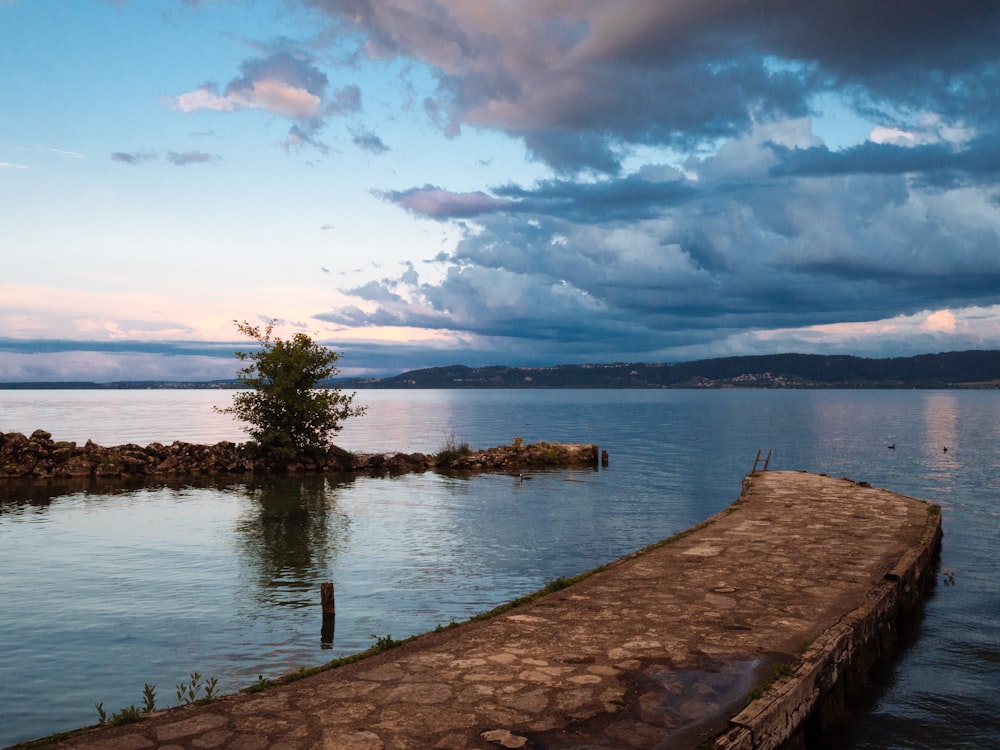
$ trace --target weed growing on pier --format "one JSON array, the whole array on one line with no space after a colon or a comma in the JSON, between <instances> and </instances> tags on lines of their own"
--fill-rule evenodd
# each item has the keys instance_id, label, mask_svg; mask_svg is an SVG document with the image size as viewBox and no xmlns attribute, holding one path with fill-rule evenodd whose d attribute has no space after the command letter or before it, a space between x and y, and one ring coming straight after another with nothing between
<instances>
[{"instance_id":1,"label":"weed growing on pier","mask_svg":"<svg viewBox=\"0 0 1000 750\"><path fill-rule=\"evenodd\" d=\"M123 708L117 712L112 712L110 718L104 708L102 703L96 703L95 706L97 710L100 724L111 724L120 725L139 721L145 715L155 710L155 686L147 683L143 689L143 708L138 708L134 704Z\"/></svg>"},{"instance_id":2,"label":"weed growing on pier","mask_svg":"<svg viewBox=\"0 0 1000 750\"><path fill-rule=\"evenodd\" d=\"M366 651L333 659L326 664L310 668L303 668L295 672L272 679L259 675L256 684L244 688L241 692L250 693L260 692L276 686L288 684L309 676L357 662L381 652L398 646L417 637L411 636L405 639L393 639L391 635L379 636L372 634L375 644Z\"/></svg>"},{"instance_id":3,"label":"weed growing on pier","mask_svg":"<svg viewBox=\"0 0 1000 750\"><path fill-rule=\"evenodd\" d=\"M143 712L133 704L118 711L113 713L109 719L103 708L103 703L95 704L98 712L100 724L111 724L120 725L139 721L142 717Z\"/></svg>"},{"instance_id":4,"label":"weed growing on pier","mask_svg":"<svg viewBox=\"0 0 1000 750\"><path fill-rule=\"evenodd\" d=\"M401 642L392 638L391 633L384 636L379 636L374 633L371 636L375 642L369 650L372 653L380 653L398 646Z\"/></svg>"},{"instance_id":5,"label":"weed growing on pier","mask_svg":"<svg viewBox=\"0 0 1000 750\"><path fill-rule=\"evenodd\" d=\"M486 620L534 601L547 594L561 590L575 583L582 581L591 576L604 570L607 566L600 566L594 569L571 578L559 577L550 581L541 589L528 595L517 598L488 611L473 615L468 621L473 622Z\"/></svg>"},{"instance_id":6,"label":"weed growing on pier","mask_svg":"<svg viewBox=\"0 0 1000 750\"><path fill-rule=\"evenodd\" d=\"M202 701L211 701L215 696L215 692L217 685L217 678L213 677L202 683L202 675L198 672L194 672L190 674L190 683L182 682L177 685L175 694L179 705L190 704ZM203 690L204 696L200 697Z\"/></svg>"},{"instance_id":7,"label":"weed growing on pier","mask_svg":"<svg viewBox=\"0 0 1000 750\"><path fill-rule=\"evenodd\" d=\"M542 594L552 593L567 588L571 583L571 581L562 576L561 576L549 581L548 581L541 591Z\"/></svg>"},{"instance_id":8,"label":"weed growing on pier","mask_svg":"<svg viewBox=\"0 0 1000 750\"><path fill-rule=\"evenodd\" d=\"M747 697L748 702L756 700L764 696L777 680L785 676L791 675L794 671L791 665L784 663L777 663L772 667L769 679L762 685L748 692Z\"/></svg>"}]
</instances>

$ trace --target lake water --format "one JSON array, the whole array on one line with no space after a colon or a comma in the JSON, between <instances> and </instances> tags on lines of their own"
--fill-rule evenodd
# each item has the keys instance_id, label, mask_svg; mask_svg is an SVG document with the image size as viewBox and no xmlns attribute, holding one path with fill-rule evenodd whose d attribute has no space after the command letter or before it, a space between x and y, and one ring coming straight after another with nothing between
<instances>
[{"instance_id":1,"label":"lake water","mask_svg":"<svg viewBox=\"0 0 1000 750\"><path fill-rule=\"evenodd\" d=\"M734 501L759 449L774 449L771 467L846 476L942 505L945 534L941 565L955 576L940 581L925 604L911 643L885 675L881 691L857 718L847 748L981 748L995 745L1000 732L1000 593L996 556L1000 534L1000 391L517 391L359 391L369 416L349 423L336 442L346 449L365 452L435 452L452 439L483 448L522 439L596 443L611 454L607 469L540 472L528 483L498 473L457 480L429 473L341 482L315 477L88 488L80 483L0 483L0 746L97 721L96 702L110 712L141 701L144 683L156 684L159 708L176 704L175 687L194 671L217 678L222 692L365 649L379 636L406 637L492 608L561 576L572 576L689 527ZM210 407L227 405L229 395L219 391L0 391L0 432L49 430L55 439L105 444L245 439L237 425ZM319 584L329 580L336 584L337 620L332 650L320 644Z\"/></svg>"}]
</instances>

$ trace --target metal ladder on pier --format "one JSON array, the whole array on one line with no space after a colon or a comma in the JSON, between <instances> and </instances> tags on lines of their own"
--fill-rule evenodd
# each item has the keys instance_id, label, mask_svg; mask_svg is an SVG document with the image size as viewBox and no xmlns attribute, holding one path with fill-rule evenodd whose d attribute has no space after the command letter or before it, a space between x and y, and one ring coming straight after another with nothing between
<instances>
[{"instance_id":1,"label":"metal ladder on pier","mask_svg":"<svg viewBox=\"0 0 1000 750\"><path fill-rule=\"evenodd\" d=\"M768 449L766 456L762 457L763 449L758 449L752 472L753 473L758 471L758 466L763 462L760 470L765 471L767 470L772 455L773 449Z\"/></svg>"}]
</instances>

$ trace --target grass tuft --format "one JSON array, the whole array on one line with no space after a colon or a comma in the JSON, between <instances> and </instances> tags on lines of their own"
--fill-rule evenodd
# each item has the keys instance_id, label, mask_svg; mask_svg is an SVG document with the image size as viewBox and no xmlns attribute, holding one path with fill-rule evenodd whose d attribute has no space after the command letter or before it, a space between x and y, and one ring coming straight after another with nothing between
<instances>
[{"instance_id":1,"label":"grass tuft","mask_svg":"<svg viewBox=\"0 0 1000 750\"><path fill-rule=\"evenodd\" d=\"M764 696L769 689L782 677L791 675L794 671L792 665L785 663L777 663L772 667L769 679L763 684L748 692L747 697L748 702L756 700Z\"/></svg>"},{"instance_id":2,"label":"grass tuft","mask_svg":"<svg viewBox=\"0 0 1000 750\"><path fill-rule=\"evenodd\" d=\"M467 456L472 453L472 449L467 441L457 442L453 432L435 455L435 459L438 467L445 468L449 467L459 459Z\"/></svg>"}]
</instances>

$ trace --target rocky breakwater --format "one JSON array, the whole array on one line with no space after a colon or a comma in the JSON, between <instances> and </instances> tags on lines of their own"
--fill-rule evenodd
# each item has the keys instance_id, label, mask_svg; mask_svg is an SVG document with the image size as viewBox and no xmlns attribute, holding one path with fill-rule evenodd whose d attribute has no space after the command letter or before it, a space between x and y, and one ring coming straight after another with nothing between
<instances>
[{"instance_id":1,"label":"rocky breakwater","mask_svg":"<svg viewBox=\"0 0 1000 750\"><path fill-rule=\"evenodd\" d=\"M51 433L39 429L28 435L16 432L0 433L0 478L35 479L88 477L107 478L237 475L250 474L316 472L361 473L373 475L434 471L453 473L491 471L511 471L547 467L597 466L599 458L597 445L548 443L523 444L518 440L514 444L479 450L462 447L445 449L436 454L411 453L357 454L336 447L305 462L278 462L260 454L255 444L224 441L209 446L176 441L168 445L154 443L144 446L133 444L105 447L88 440L83 446L67 441L53 441Z\"/></svg>"}]
</instances>

